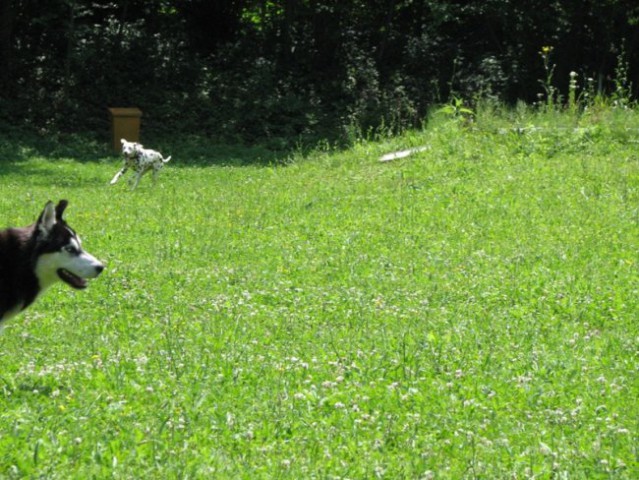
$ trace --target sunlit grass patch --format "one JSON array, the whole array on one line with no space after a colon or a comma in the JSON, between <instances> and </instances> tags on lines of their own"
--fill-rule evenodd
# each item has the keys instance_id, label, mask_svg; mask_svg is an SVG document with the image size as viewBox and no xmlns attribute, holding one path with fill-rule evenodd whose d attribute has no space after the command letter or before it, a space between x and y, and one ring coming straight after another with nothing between
<instances>
[{"instance_id":1,"label":"sunlit grass patch","mask_svg":"<svg viewBox=\"0 0 639 480\"><path fill-rule=\"evenodd\" d=\"M179 165L181 145L161 174L155 189L145 177L136 191L107 183L121 164L115 158L83 163L32 158L4 166L2 209L6 225L31 223L47 199L68 198L67 220L81 234L85 247L107 264L107 270L82 293L57 285L1 335L0 469L5 477L89 478L293 478L636 477L637 430L637 258L639 166L634 131L639 128L634 112L601 112L599 119L568 120L560 115L510 111L478 116L472 125L435 118L425 130L380 143L363 142L344 152L324 150L256 165L241 161ZM430 147L404 159L380 164L382 153L423 145Z\"/></svg>"}]
</instances>

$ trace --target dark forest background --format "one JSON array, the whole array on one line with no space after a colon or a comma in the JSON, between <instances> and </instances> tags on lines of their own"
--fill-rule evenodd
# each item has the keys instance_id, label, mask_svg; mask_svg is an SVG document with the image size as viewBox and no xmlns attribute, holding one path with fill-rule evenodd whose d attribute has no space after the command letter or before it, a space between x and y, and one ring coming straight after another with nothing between
<instances>
[{"instance_id":1,"label":"dark forest background","mask_svg":"<svg viewBox=\"0 0 639 480\"><path fill-rule=\"evenodd\" d=\"M395 132L421 123L430 106L458 97L471 104L481 97L508 103L523 100L532 104L544 90L540 80L548 77L540 53L543 46L551 47L550 64L556 66L551 80L559 93L567 91L570 71L578 72L581 84L589 76L599 92L611 96L622 80L629 91L639 84L639 3L635 0L536 0L428 1L406 0L129 0L114 2L99 0L0 0L0 128L23 128L43 132L96 132L108 129L107 107L137 106L144 111L143 127L157 135L191 134L236 141L279 140L283 142L346 138L375 131Z\"/></svg>"}]
</instances>

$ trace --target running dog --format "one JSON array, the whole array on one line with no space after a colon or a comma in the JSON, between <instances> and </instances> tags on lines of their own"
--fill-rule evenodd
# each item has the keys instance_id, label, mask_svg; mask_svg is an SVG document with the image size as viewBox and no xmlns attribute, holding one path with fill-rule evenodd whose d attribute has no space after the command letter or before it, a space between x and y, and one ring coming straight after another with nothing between
<instances>
[{"instance_id":1,"label":"running dog","mask_svg":"<svg viewBox=\"0 0 639 480\"><path fill-rule=\"evenodd\" d=\"M59 280L76 289L86 289L88 278L96 278L104 269L104 265L89 253L83 250L80 239L76 233L63 219L63 213L68 204L67 200L61 200L56 206L49 200L35 223L26 227L0 230L0 324L22 311L34 302L46 289Z\"/></svg>"},{"instance_id":2,"label":"running dog","mask_svg":"<svg viewBox=\"0 0 639 480\"><path fill-rule=\"evenodd\" d=\"M131 167L136 172L136 176L129 181L132 183L132 189L136 188L142 176L149 171L153 170L153 183L155 183L157 178L158 173L165 164L170 161L171 156L165 158L158 152L154 150L144 148L141 144L121 139L122 148L122 152L124 159L124 165L122 169L118 171L109 184L114 185L125 172Z\"/></svg>"}]
</instances>

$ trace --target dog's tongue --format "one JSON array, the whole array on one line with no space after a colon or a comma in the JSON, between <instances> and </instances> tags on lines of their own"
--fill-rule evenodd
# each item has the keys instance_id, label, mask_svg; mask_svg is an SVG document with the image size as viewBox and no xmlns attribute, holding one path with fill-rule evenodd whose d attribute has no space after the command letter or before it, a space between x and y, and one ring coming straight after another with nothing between
<instances>
[{"instance_id":1,"label":"dog's tongue","mask_svg":"<svg viewBox=\"0 0 639 480\"><path fill-rule=\"evenodd\" d=\"M72 287L76 289L82 289L86 288L87 284L86 280L80 277L73 274L65 269L58 269L57 271L58 275L64 282L68 284Z\"/></svg>"}]
</instances>

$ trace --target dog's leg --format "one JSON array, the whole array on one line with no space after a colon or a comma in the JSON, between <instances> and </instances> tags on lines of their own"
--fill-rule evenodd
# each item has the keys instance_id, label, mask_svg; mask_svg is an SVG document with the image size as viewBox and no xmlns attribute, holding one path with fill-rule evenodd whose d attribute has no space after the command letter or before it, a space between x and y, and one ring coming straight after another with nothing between
<instances>
[{"instance_id":1,"label":"dog's leg","mask_svg":"<svg viewBox=\"0 0 639 480\"><path fill-rule=\"evenodd\" d=\"M153 185L155 185L157 180L158 172L159 174L159 169L155 168L153 170L152 177Z\"/></svg>"},{"instance_id":2,"label":"dog's leg","mask_svg":"<svg viewBox=\"0 0 639 480\"><path fill-rule=\"evenodd\" d=\"M134 180L132 185L131 190L134 190L138 185L142 175L141 171L137 171L136 174L135 178L132 180Z\"/></svg>"},{"instance_id":3,"label":"dog's leg","mask_svg":"<svg viewBox=\"0 0 639 480\"><path fill-rule=\"evenodd\" d=\"M127 171L128 167L124 166L120 171L118 171L111 181L110 184L113 185L117 182L122 175Z\"/></svg>"}]
</instances>

